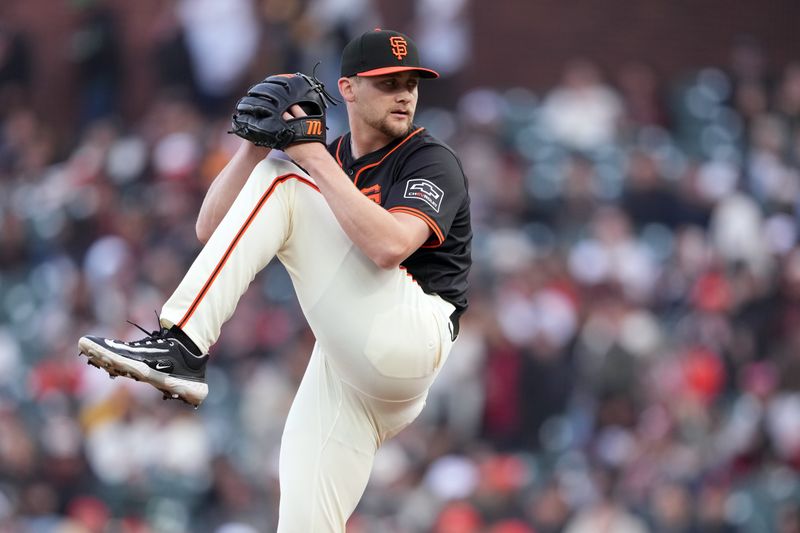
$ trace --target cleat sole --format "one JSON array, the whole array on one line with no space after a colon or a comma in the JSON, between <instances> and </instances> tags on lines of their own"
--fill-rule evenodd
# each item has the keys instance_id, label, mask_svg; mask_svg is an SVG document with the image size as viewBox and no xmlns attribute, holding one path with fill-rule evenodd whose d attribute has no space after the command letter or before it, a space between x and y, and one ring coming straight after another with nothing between
<instances>
[{"instance_id":1,"label":"cleat sole","mask_svg":"<svg viewBox=\"0 0 800 533\"><path fill-rule=\"evenodd\" d=\"M206 383L184 379L157 371L144 363L118 355L84 337L79 340L79 345L82 354L86 356L88 364L107 371L110 377L123 376L138 381L149 383L164 394L164 399L179 399L196 408L201 404L208 394L208 387Z\"/></svg>"}]
</instances>

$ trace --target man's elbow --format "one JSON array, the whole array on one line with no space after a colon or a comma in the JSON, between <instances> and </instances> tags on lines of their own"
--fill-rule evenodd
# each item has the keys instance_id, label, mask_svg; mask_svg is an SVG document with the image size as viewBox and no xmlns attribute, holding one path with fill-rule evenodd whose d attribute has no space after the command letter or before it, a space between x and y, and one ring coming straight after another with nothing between
<instances>
[{"instance_id":1,"label":"man's elbow","mask_svg":"<svg viewBox=\"0 0 800 533\"><path fill-rule=\"evenodd\" d=\"M393 269L399 266L403 259L400 259L396 256L392 256L384 254L373 258L373 262L380 268L384 270L388 270Z\"/></svg>"},{"instance_id":2,"label":"man's elbow","mask_svg":"<svg viewBox=\"0 0 800 533\"><path fill-rule=\"evenodd\" d=\"M198 218L195 228L197 237L200 242L204 244L210 239L213 229L202 218Z\"/></svg>"},{"instance_id":3,"label":"man's elbow","mask_svg":"<svg viewBox=\"0 0 800 533\"><path fill-rule=\"evenodd\" d=\"M387 246L375 252L371 258L376 265L380 268L386 270L397 268L410 254L406 246L398 245L396 244L391 246Z\"/></svg>"}]
</instances>

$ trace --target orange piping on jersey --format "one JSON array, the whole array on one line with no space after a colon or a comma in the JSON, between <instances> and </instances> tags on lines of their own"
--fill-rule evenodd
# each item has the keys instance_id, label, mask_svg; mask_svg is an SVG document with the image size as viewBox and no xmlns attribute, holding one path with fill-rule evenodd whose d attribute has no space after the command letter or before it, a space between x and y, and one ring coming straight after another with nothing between
<instances>
[{"instance_id":1,"label":"orange piping on jersey","mask_svg":"<svg viewBox=\"0 0 800 533\"><path fill-rule=\"evenodd\" d=\"M290 179L295 179L304 184L319 192L319 188L312 182L296 174L286 174L277 177L259 200L227 248L225 252L208 279L190 306L181 320L177 324L179 328L183 328L194 313L216 279L235 248L263 206L279 184Z\"/></svg>"},{"instance_id":2,"label":"orange piping on jersey","mask_svg":"<svg viewBox=\"0 0 800 533\"><path fill-rule=\"evenodd\" d=\"M340 156L340 149L342 141L343 141L344 135L342 135L339 139L335 153L336 159L340 167L343 168L343 164L341 159Z\"/></svg>"},{"instance_id":3,"label":"orange piping on jersey","mask_svg":"<svg viewBox=\"0 0 800 533\"><path fill-rule=\"evenodd\" d=\"M393 148L378 161L378 162L366 165L360 169L356 174L353 183L357 184L359 178L363 171L372 168L381 164L387 157L401 146L412 137L423 130L424 130L424 127L421 127L411 133L396 146Z\"/></svg>"},{"instance_id":4,"label":"orange piping on jersey","mask_svg":"<svg viewBox=\"0 0 800 533\"><path fill-rule=\"evenodd\" d=\"M415 283L417 283L417 281L414 277L413 275L408 272L406 267L402 266L399 266L398 268L406 273L407 276Z\"/></svg>"},{"instance_id":5,"label":"orange piping on jersey","mask_svg":"<svg viewBox=\"0 0 800 533\"><path fill-rule=\"evenodd\" d=\"M396 212L408 214L419 218L425 222L432 231L438 242L434 244L425 244L421 247L432 248L440 246L444 242L445 238L441 230L434 220L424 213L416 209L404 206L397 206L389 209L388 212Z\"/></svg>"}]
</instances>

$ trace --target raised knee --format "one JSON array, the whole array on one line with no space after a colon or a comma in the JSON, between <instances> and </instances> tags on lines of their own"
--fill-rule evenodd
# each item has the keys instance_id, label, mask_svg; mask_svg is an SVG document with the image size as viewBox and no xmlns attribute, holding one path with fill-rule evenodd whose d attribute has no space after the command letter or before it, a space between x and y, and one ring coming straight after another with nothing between
<instances>
[{"instance_id":1,"label":"raised knee","mask_svg":"<svg viewBox=\"0 0 800 533\"><path fill-rule=\"evenodd\" d=\"M297 164L290 160L275 157L265 159L258 163L254 170L268 179L273 180L288 175L297 175L310 180L311 179L306 172L301 169Z\"/></svg>"}]
</instances>

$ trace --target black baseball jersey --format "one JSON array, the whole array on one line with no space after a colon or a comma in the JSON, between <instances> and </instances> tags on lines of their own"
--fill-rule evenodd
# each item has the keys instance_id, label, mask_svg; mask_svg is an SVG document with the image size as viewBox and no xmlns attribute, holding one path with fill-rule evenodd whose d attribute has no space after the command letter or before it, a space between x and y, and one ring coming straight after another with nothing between
<instances>
[{"instance_id":1,"label":"black baseball jersey","mask_svg":"<svg viewBox=\"0 0 800 533\"><path fill-rule=\"evenodd\" d=\"M334 140L327 148L358 188L368 197L389 211L410 214L423 220L431 230L431 237L425 244L407 258L401 265L411 274L425 292L437 294L454 305L458 316L467 308L467 277L471 264L471 242L472 236L470 219L468 185L459 159L451 149L428 133L424 128L414 126L406 136L393 141L385 147L354 160L352 156L349 133Z\"/></svg>"}]
</instances>

